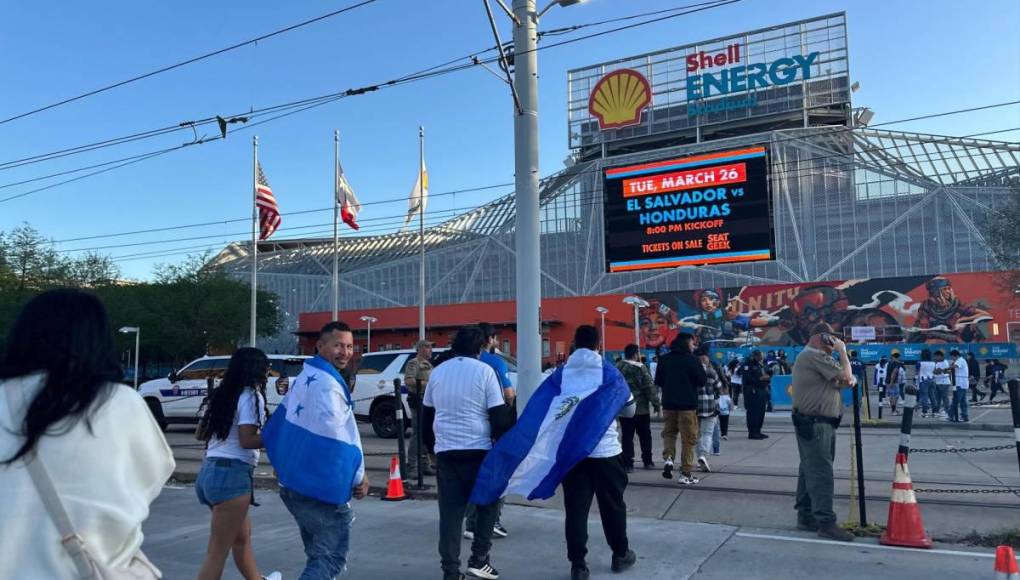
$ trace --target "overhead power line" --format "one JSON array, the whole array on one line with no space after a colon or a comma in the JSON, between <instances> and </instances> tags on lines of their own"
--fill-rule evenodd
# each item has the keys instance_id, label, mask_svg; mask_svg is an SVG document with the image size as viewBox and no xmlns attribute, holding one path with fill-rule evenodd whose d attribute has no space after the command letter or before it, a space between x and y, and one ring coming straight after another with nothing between
<instances>
[{"instance_id":1,"label":"overhead power line","mask_svg":"<svg viewBox=\"0 0 1020 580\"><path fill-rule=\"evenodd\" d=\"M249 117L299 108L311 109L346 97L360 95L400 85L463 71L484 64L492 64L498 61L499 57L471 60L475 56L497 49L491 47L482 51L472 53L444 64L449 66L437 65L403 76L379 83L285 103L278 105L235 113L226 118ZM216 116L210 116L194 121L190 121L125 136L77 146L0 163L0 170L4 170L136 141L160 136L216 123ZM697 7L673 14L538 47L534 50L539 51L642 26L648 25L741 1L743 0L718 0L712 3L692 5ZM195 145L216 139L196 140ZM521 51L517 56L526 54L530 51ZM460 61L466 61L460 65L452 64Z\"/></svg>"},{"instance_id":2,"label":"overhead power line","mask_svg":"<svg viewBox=\"0 0 1020 580\"><path fill-rule=\"evenodd\" d=\"M1 125L67 104L170 71L262 41L356 9L375 2L378 0L365 0L356 4L256 37L195 57L136 76L41 107L0 120Z\"/></svg>"}]
</instances>

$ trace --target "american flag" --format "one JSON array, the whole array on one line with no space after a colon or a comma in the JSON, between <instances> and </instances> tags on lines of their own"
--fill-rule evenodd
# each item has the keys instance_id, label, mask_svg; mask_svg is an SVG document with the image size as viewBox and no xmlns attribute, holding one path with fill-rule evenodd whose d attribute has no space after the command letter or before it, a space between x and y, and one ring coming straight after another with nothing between
<instances>
[{"instance_id":1,"label":"american flag","mask_svg":"<svg viewBox=\"0 0 1020 580\"><path fill-rule=\"evenodd\" d=\"M282 220L276 200L272 190L265 176L260 163L257 164L256 205L259 211L260 240L266 240L273 235L280 225Z\"/></svg>"},{"instance_id":2,"label":"american flag","mask_svg":"<svg viewBox=\"0 0 1020 580\"><path fill-rule=\"evenodd\" d=\"M354 230L360 230L359 226L356 222L358 214L361 209L361 205L345 176L342 167L338 162L336 170L336 181L337 202L341 209L341 219Z\"/></svg>"}]
</instances>

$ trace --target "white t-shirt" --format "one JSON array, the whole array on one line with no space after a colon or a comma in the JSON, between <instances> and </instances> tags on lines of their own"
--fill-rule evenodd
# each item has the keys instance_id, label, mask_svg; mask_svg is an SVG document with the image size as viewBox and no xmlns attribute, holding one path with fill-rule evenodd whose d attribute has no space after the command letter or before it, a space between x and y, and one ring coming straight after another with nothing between
<instances>
[{"instance_id":1,"label":"white t-shirt","mask_svg":"<svg viewBox=\"0 0 1020 580\"><path fill-rule=\"evenodd\" d=\"M964 389L964 390L969 388L969 371L967 361L961 357L951 364L955 364L955 389Z\"/></svg>"},{"instance_id":2,"label":"white t-shirt","mask_svg":"<svg viewBox=\"0 0 1020 580\"><path fill-rule=\"evenodd\" d=\"M919 366L918 374L917 376L918 380L930 380L934 378L934 372L936 363L933 361L920 361Z\"/></svg>"},{"instance_id":3,"label":"white t-shirt","mask_svg":"<svg viewBox=\"0 0 1020 580\"><path fill-rule=\"evenodd\" d=\"M259 449L245 449L240 445L239 436L239 425L265 425L266 419L264 398L253 389L247 386L239 397L234 421L227 438L221 441L214 435L209 441L206 453L206 457L238 459L254 466L258 464L260 453Z\"/></svg>"},{"instance_id":4,"label":"white t-shirt","mask_svg":"<svg viewBox=\"0 0 1020 580\"><path fill-rule=\"evenodd\" d=\"M948 373L935 374L935 381L936 385L947 386L951 384L951 380ZM944 371L949 369L949 362L944 360L935 363L934 369Z\"/></svg>"},{"instance_id":5,"label":"white t-shirt","mask_svg":"<svg viewBox=\"0 0 1020 580\"><path fill-rule=\"evenodd\" d=\"M435 453L460 450L488 450L492 448L489 410L505 404L503 393L496 375L489 366L475 358L457 357L443 363L432 372L422 405L435 408Z\"/></svg>"}]
</instances>

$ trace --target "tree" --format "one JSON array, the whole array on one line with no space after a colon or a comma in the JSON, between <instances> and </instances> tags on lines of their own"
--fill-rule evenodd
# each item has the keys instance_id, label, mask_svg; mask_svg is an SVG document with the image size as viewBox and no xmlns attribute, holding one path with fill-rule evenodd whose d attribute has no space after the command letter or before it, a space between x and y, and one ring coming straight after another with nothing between
<instances>
[{"instance_id":1,"label":"tree","mask_svg":"<svg viewBox=\"0 0 1020 580\"><path fill-rule=\"evenodd\" d=\"M120 270L109 256L105 256L94 252L90 252L69 261L66 268L67 282L71 285L84 288L94 288L115 283L120 276Z\"/></svg>"},{"instance_id":2,"label":"tree","mask_svg":"<svg viewBox=\"0 0 1020 580\"><path fill-rule=\"evenodd\" d=\"M14 289L19 292L30 290L40 290L54 285L65 279L67 274L67 263L61 258L53 247L53 243L28 224L24 224L11 231L7 238L5 246L5 261L11 277L7 282L13 284Z\"/></svg>"},{"instance_id":3,"label":"tree","mask_svg":"<svg viewBox=\"0 0 1020 580\"><path fill-rule=\"evenodd\" d=\"M1011 183L1006 206L999 212L991 215L985 231L985 236L991 252L993 261L1002 272L1001 277L1001 284L1009 291L1016 291L1020 286L1020 178L1014 178Z\"/></svg>"}]
</instances>

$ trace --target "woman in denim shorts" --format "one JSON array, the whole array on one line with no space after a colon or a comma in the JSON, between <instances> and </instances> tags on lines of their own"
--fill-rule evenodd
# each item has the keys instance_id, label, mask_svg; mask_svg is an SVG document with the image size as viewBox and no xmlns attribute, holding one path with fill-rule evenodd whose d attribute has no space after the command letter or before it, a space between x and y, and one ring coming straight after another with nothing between
<instances>
[{"instance_id":1,"label":"woman in denim shorts","mask_svg":"<svg viewBox=\"0 0 1020 580\"><path fill-rule=\"evenodd\" d=\"M264 578L258 571L251 543L251 525L248 510L253 503L253 471L259 460L259 450L262 446L260 431L267 417L265 389L270 363L263 351L253 348L242 348L234 353L220 386L211 392L197 431L198 437L207 443L205 458L196 481L196 491L199 501L212 510L212 520L207 555L198 575L198 580L220 580L227 557L232 551L238 570L246 580L278 580L282 577L277 571Z\"/></svg>"}]
</instances>

